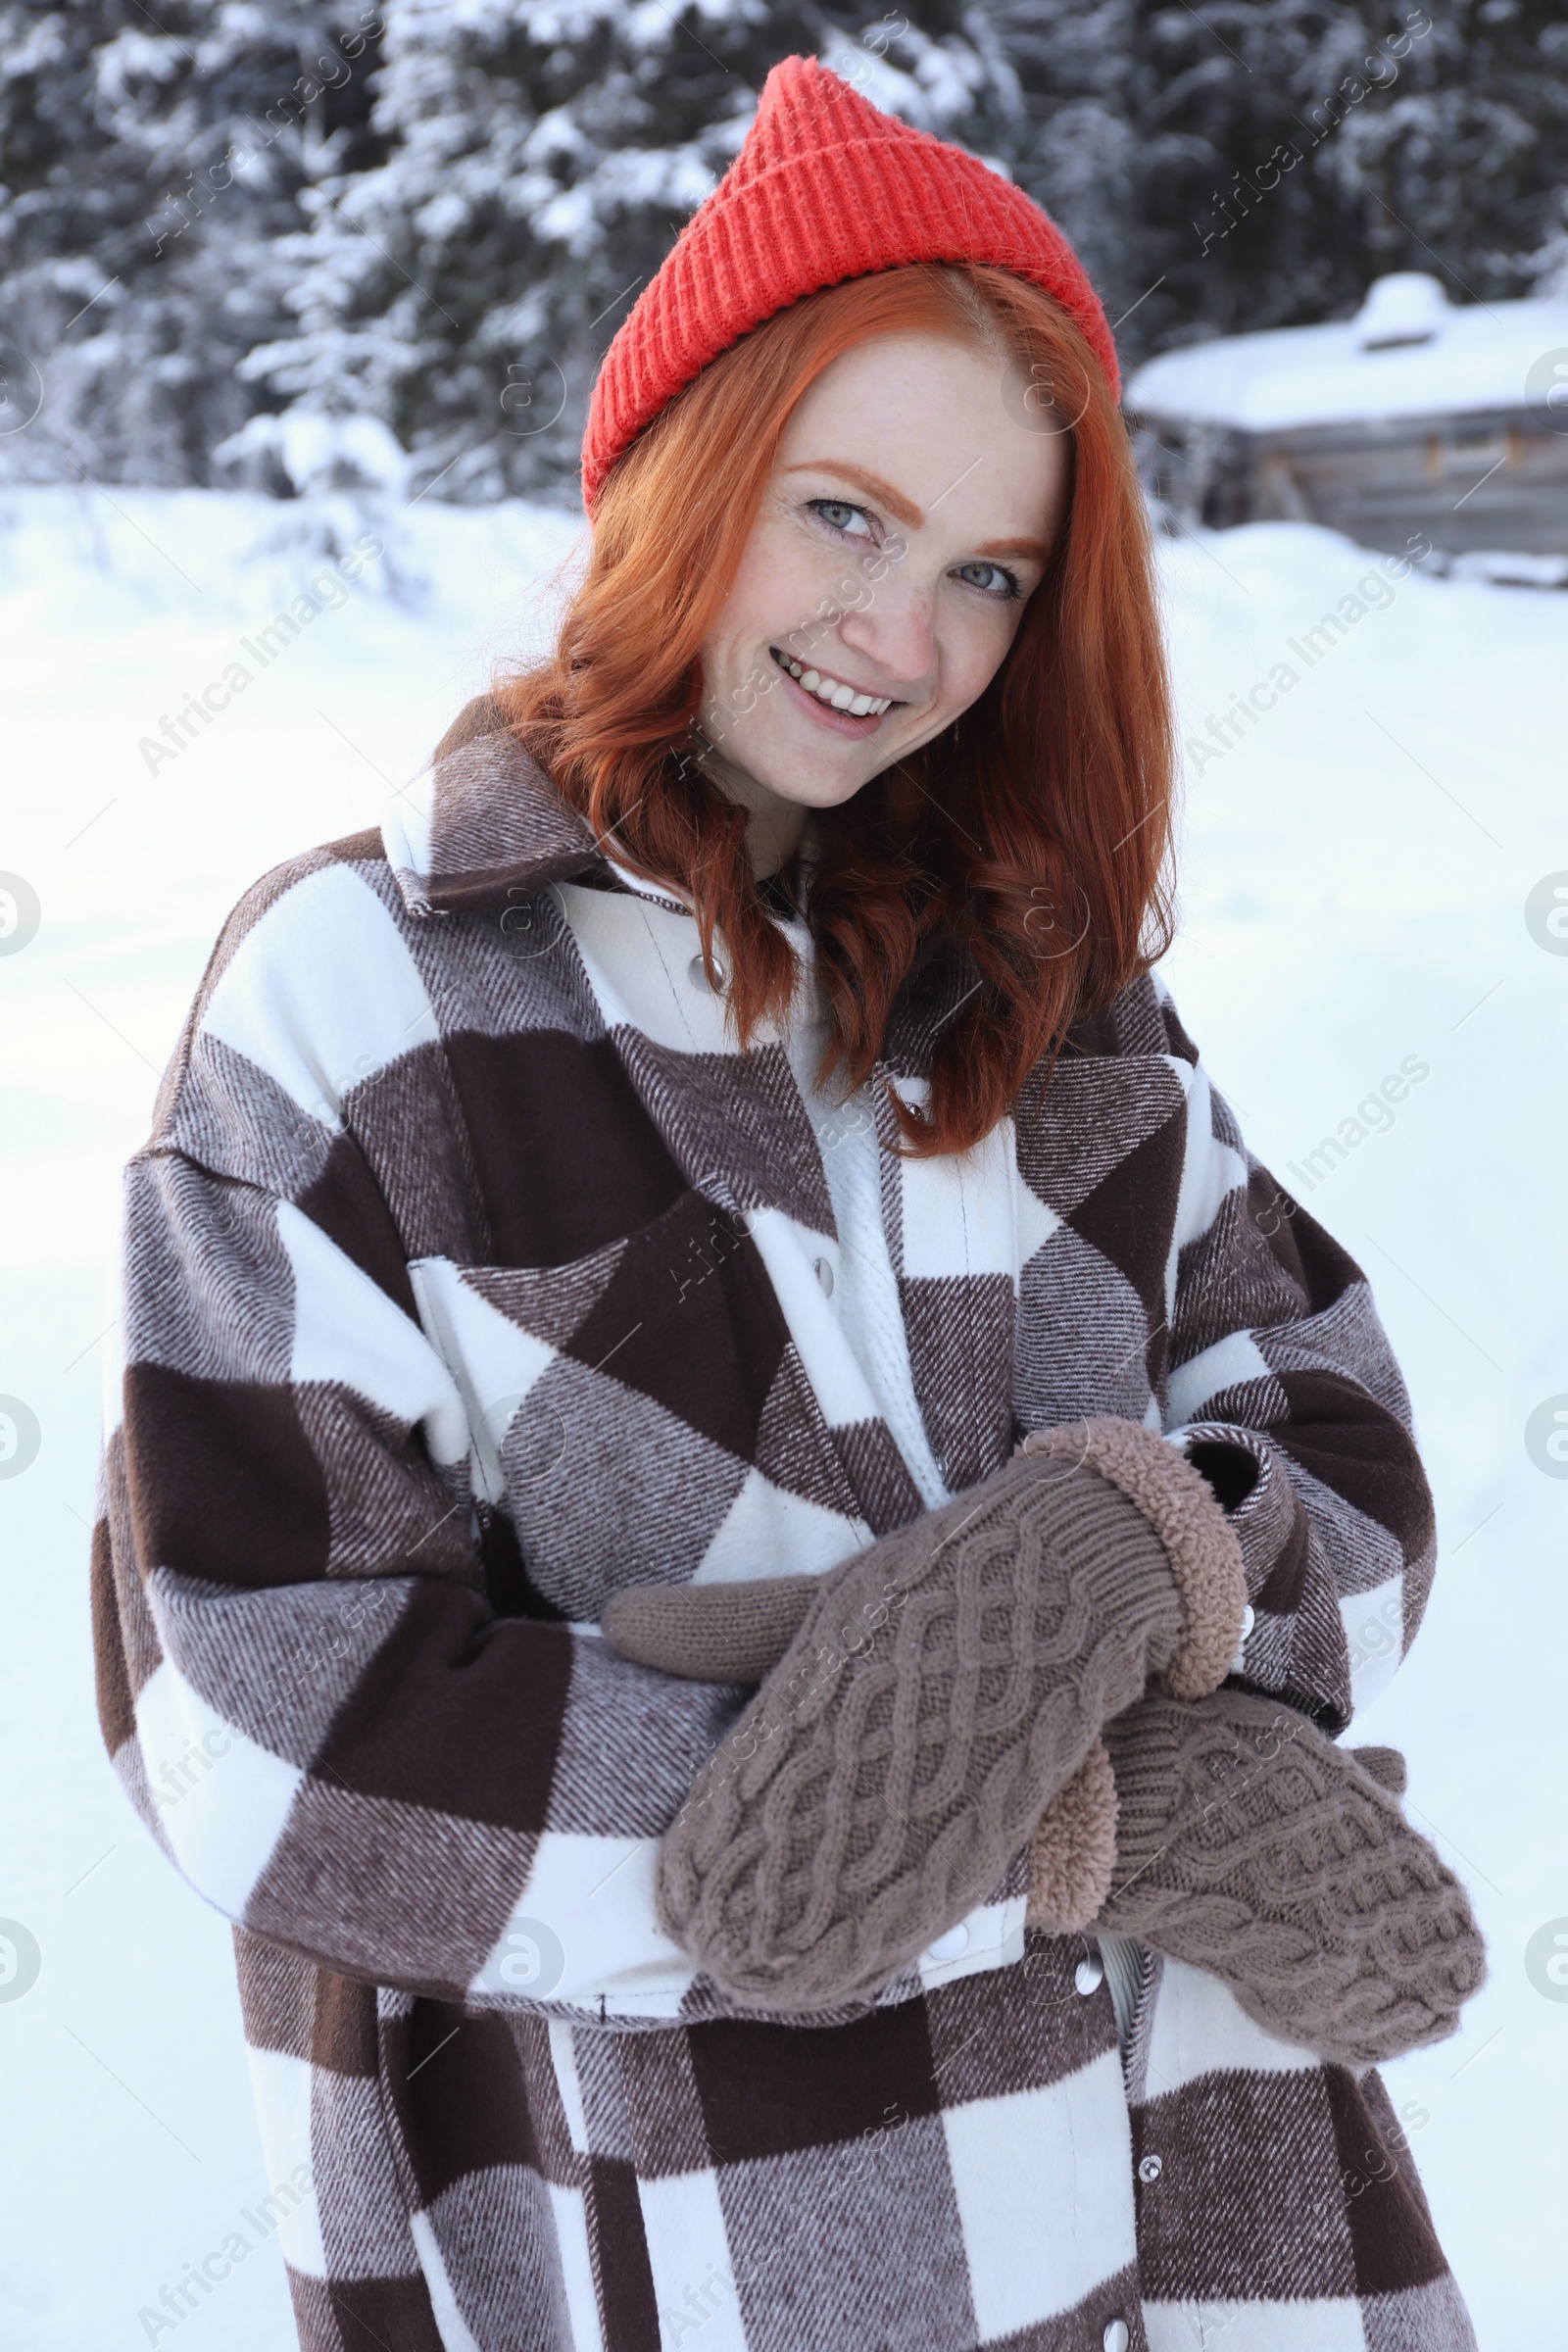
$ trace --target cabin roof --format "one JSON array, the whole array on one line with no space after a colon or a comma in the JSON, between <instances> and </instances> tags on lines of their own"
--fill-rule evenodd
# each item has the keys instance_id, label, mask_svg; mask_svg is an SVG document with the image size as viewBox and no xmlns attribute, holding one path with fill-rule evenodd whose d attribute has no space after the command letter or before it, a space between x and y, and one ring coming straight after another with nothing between
<instances>
[{"instance_id":1,"label":"cabin roof","mask_svg":"<svg viewBox=\"0 0 1568 2352\"><path fill-rule=\"evenodd\" d=\"M1543 407L1555 390L1554 409L1568 430L1568 296L1452 305L1438 280L1424 272L1397 272L1375 281L1356 316L1347 319L1213 339L1155 357L1133 374L1123 395L1126 409L1152 419L1210 422L1253 433L1302 426Z\"/></svg>"}]
</instances>

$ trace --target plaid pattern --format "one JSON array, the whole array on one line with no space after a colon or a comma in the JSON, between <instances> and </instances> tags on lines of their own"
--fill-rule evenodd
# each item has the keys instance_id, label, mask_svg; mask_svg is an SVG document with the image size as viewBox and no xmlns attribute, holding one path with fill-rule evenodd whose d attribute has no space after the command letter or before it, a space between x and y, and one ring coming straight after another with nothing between
<instances>
[{"instance_id":1,"label":"plaid pattern","mask_svg":"<svg viewBox=\"0 0 1568 2352\"><path fill-rule=\"evenodd\" d=\"M671 1681L610 1652L596 1620L619 1585L823 1569L922 1506L831 1309L820 1270L839 1250L820 1146L778 1037L734 1054L684 906L621 873L479 705L381 829L298 858L257 883L223 928L124 1189L122 1364L110 1382L93 1583L102 1731L129 1797L175 1866L231 1920L264 2144L274 2181L314 2181L280 2228L305 2352L887 2352L1225 2346L1225 2352L1469 2352L1475 2341L1376 2069L1352 2074L1262 2034L1214 1979L1149 1954L1126 2059L1091 1940L1025 1930L1023 1851L969 1919L866 2003L784 2024L732 2005L657 1928L652 1874L659 1838L747 1692ZM1341 1731L1407 1650L1428 1597L1436 1534L1404 1388L1358 1268L1250 1155L1155 975L1077 1029L1041 1103L961 1159L886 1164L882 1210L922 1420L950 1491L984 1477L1026 1431L1089 1412L1127 1415L1190 1450L1235 1514L1255 1616L1232 1673ZM936 1027L963 988L951 974L907 988L885 1042L884 1073L916 1100Z\"/></svg>"}]
</instances>

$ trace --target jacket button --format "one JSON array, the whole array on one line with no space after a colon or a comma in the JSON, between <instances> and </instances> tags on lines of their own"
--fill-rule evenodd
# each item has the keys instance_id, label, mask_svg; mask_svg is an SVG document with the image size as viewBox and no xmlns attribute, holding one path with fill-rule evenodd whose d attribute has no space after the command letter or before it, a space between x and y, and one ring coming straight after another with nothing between
<instances>
[{"instance_id":1,"label":"jacket button","mask_svg":"<svg viewBox=\"0 0 1568 2352\"><path fill-rule=\"evenodd\" d=\"M1074 1977L1075 1985L1080 1994L1087 1996L1096 1991L1103 1980L1103 1965L1097 1956L1088 1956L1081 1960L1075 1968Z\"/></svg>"},{"instance_id":2,"label":"jacket button","mask_svg":"<svg viewBox=\"0 0 1568 2352\"><path fill-rule=\"evenodd\" d=\"M832 1265L827 1258L818 1256L813 1262L813 1270L825 1297L831 1297L834 1289L834 1275Z\"/></svg>"},{"instance_id":3,"label":"jacket button","mask_svg":"<svg viewBox=\"0 0 1568 2352\"><path fill-rule=\"evenodd\" d=\"M1244 1608L1241 1634L1236 1650L1228 1668L1227 1673L1242 1673L1246 1671L1246 1645L1255 1624L1255 1612L1251 1604L1247 1604Z\"/></svg>"},{"instance_id":4,"label":"jacket button","mask_svg":"<svg viewBox=\"0 0 1568 2352\"><path fill-rule=\"evenodd\" d=\"M688 976L693 986L707 993L712 993L702 956L698 955L692 958L688 968ZM719 994L727 987L728 973L723 964L715 962Z\"/></svg>"},{"instance_id":5,"label":"jacket button","mask_svg":"<svg viewBox=\"0 0 1568 2352\"><path fill-rule=\"evenodd\" d=\"M1130 2332L1126 2323L1121 2317L1117 2316L1107 2321L1102 2331L1102 2341L1104 2352L1127 2352L1130 2341Z\"/></svg>"},{"instance_id":6,"label":"jacket button","mask_svg":"<svg viewBox=\"0 0 1568 2352\"><path fill-rule=\"evenodd\" d=\"M1137 2170L1140 2180L1149 2183L1158 2180L1162 2171L1162 2160L1156 2153L1149 2153L1140 2160Z\"/></svg>"},{"instance_id":7,"label":"jacket button","mask_svg":"<svg viewBox=\"0 0 1568 2352\"><path fill-rule=\"evenodd\" d=\"M959 1922L933 1941L927 1949L927 1957L933 1960L942 1961L958 1956L966 1948L969 1938L968 1929L964 1923Z\"/></svg>"}]
</instances>

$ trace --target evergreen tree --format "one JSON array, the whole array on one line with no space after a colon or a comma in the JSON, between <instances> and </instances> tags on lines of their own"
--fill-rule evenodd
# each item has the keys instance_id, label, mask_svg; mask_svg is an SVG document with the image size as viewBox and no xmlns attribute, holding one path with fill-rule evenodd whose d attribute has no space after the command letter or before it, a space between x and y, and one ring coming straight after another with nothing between
<instances>
[{"instance_id":1,"label":"evergreen tree","mask_svg":"<svg viewBox=\"0 0 1568 2352\"><path fill-rule=\"evenodd\" d=\"M1373 277L1396 268L1435 269L1455 300L1494 300L1568 279L1568 30L1555 0L1457 0L1441 12L1399 0L919 0L918 18L792 0L389 0L379 16L363 0L159 0L0 1L0 473L170 482L249 479L280 491L391 479L411 452L410 487L468 501L519 491L570 501L587 389L607 342L679 229L737 150L770 64L795 51L819 54L877 103L1008 169L1062 222L1103 296L1126 363L1195 338L1348 313Z\"/></svg>"},{"instance_id":2,"label":"evergreen tree","mask_svg":"<svg viewBox=\"0 0 1568 2352\"><path fill-rule=\"evenodd\" d=\"M1029 122L1016 173L1082 248L1130 362L1188 339L1348 314L1373 278L1396 268L1435 270L1457 302L1524 293L1557 256L1568 169L1568 29L1553 0L1465 0L1437 12L1400 0L1385 9L1321 0L1207 0L1200 12L1161 0L996 0L992 17L1023 88Z\"/></svg>"},{"instance_id":3,"label":"evergreen tree","mask_svg":"<svg viewBox=\"0 0 1568 2352\"><path fill-rule=\"evenodd\" d=\"M0 419L0 468L23 477L88 473L118 480L174 483L211 481L213 449L252 412L257 398L235 373L245 351L286 322L280 234L298 224L297 192L315 173L369 163L368 77L378 48L379 18L359 0L172 0L153 18L131 0L72 0L68 8L0 0L0 318L5 319L10 405Z\"/></svg>"},{"instance_id":4,"label":"evergreen tree","mask_svg":"<svg viewBox=\"0 0 1568 2352\"><path fill-rule=\"evenodd\" d=\"M385 61L375 79L372 124L387 153L373 170L322 178L301 192L311 228L288 242L296 330L258 349L244 370L303 412L378 416L416 459L416 480L441 497L466 501L523 492L571 501L588 388L610 339L680 228L738 150L769 66L792 52L817 53L879 103L988 155L1004 150L1023 122L1015 81L975 11L930 5L916 26L904 16L837 17L807 0L702 0L667 8L659 0L495 0L483 10L454 10L446 0L387 0Z\"/></svg>"}]
</instances>

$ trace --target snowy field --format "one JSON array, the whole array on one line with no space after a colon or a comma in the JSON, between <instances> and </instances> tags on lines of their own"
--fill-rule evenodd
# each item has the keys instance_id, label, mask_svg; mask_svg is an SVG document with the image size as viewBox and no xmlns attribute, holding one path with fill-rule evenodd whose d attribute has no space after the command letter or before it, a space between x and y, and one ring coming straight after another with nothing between
<instances>
[{"instance_id":1,"label":"snowy field","mask_svg":"<svg viewBox=\"0 0 1568 2352\"><path fill-rule=\"evenodd\" d=\"M1560 1725L1568 1442L1548 1451L1554 1398L1568 1420L1568 919L1549 925L1553 875L1568 889L1568 805L1562 756L1568 596L1402 576L1326 531L1281 523L1173 542L1162 560L1189 755L1180 939L1165 966L1180 1008L1255 1150L1365 1267L1410 1386L1443 1543L1434 1598L1412 1656L1351 1732L1406 1750L1412 1814L1463 1876L1490 1942L1492 1977L1455 2038L1384 2070L1486 2352L1563 2343L1559 2236L1568 2189L1568 1985L1546 1975L1554 1922L1568 1950L1568 1793ZM177 2335L179 2352L288 2352L294 2341L278 2243L269 2238L175 2329L138 2318L186 2268L219 2248L267 2189L249 2098L226 1924L174 1877L117 1791L93 1717L85 1564L97 1431L103 1260L119 1164L144 1134L154 1088L222 915L256 874L294 850L371 823L491 664L544 624L548 575L572 550L570 520L518 506L359 518L383 547L265 667L241 648L317 574L312 511L217 493L46 490L0 492L0 635L8 677L2 867L36 895L37 937L0 959L6 1136L0 1162L0 1389L37 1419L37 1458L0 1481L1 1920L21 1922L40 1954L35 1983L0 1983L0 2336L5 2352L122 2352ZM172 757L142 747L237 662L251 680ZM1363 609L1342 635L1313 628L1348 595ZM1250 694L1254 719L1222 721Z\"/></svg>"}]
</instances>

